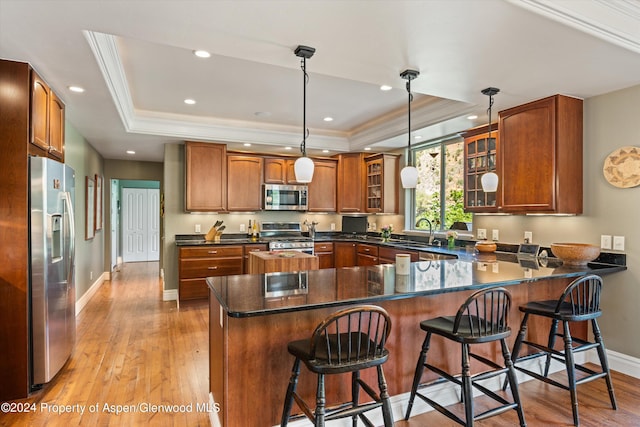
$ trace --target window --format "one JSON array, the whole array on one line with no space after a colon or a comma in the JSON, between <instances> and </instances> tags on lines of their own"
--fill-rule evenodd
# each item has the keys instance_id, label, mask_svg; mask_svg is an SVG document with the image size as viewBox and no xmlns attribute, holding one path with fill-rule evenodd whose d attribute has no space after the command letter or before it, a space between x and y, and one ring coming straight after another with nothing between
<instances>
[{"instance_id":1,"label":"window","mask_svg":"<svg viewBox=\"0 0 640 427\"><path fill-rule=\"evenodd\" d=\"M457 138L436 141L423 144L412 149L410 154L418 171L418 183L416 189L412 191L411 208L409 219L410 223L408 228L418 230L428 230L429 226L425 221L418 223L419 219L426 218L431 222L434 230L449 229L456 222L472 223L472 214L464 212L464 142L461 138Z\"/></svg>"}]
</instances>

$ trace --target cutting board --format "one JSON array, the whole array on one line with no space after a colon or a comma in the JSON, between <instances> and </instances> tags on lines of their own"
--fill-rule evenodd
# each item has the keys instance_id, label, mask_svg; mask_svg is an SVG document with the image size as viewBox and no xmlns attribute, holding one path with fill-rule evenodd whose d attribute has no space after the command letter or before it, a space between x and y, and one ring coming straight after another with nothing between
<instances>
[{"instance_id":1,"label":"cutting board","mask_svg":"<svg viewBox=\"0 0 640 427\"><path fill-rule=\"evenodd\" d=\"M319 268L318 257L302 252L289 252L290 256L281 256L282 252L251 252L249 258L249 263L248 274L258 274L274 272L290 272L297 271L316 270Z\"/></svg>"}]
</instances>

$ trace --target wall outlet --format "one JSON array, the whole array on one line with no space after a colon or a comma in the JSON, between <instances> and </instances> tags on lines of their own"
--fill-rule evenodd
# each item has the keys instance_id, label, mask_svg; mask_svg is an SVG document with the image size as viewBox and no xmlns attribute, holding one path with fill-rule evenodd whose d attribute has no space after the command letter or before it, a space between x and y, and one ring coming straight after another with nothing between
<instances>
[{"instance_id":1,"label":"wall outlet","mask_svg":"<svg viewBox=\"0 0 640 427\"><path fill-rule=\"evenodd\" d=\"M93 273L94 272L90 271L90 280L93 280Z\"/></svg>"},{"instance_id":2,"label":"wall outlet","mask_svg":"<svg viewBox=\"0 0 640 427\"><path fill-rule=\"evenodd\" d=\"M335 231L335 223L331 223L330 225L330 229L331 231Z\"/></svg>"},{"instance_id":3,"label":"wall outlet","mask_svg":"<svg viewBox=\"0 0 640 427\"><path fill-rule=\"evenodd\" d=\"M195 224L195 233L200 233L201 231L201 224Z\"/></svg>"},{"instance_id":4,"label":"wall outlet","mask_svg":"<svg viewBox=\"0 0 640 427\"><path fill-rule=\"evenodd\" d=\"M492 232L492 240L494 241L498 241L499 239L499 230L497 229L493 229Z\"/></svg>"},{"instance_id":5,"label":"wall outlet","mask_svg":"<svg viewBox=\"0 0 640 427\"><path fill-rule=\"evenodd\" d=\"M477 237L479 240L486 239L486 229L478 229L477 232Z\"/></svg>"},{"instance_id":6,"label":"wall outlet","mask_svg":"<svg viewBox=\"0 0 640 427\"><path fill-rule=\"evenodd\" d=\"M241 225L240 223L239 230L241 232L245 232L246 230L246 226L243 222Z\"/></svg>"},{"instance_id":7,"label":"wall outlet","mask_svg":"<svg viewBox=\"0 0 640 427\"><path fill-rule=\"evenodd\" d=\"M616 250L620 251L624 251L625 243L625 237L623 236L613 236L613 249Z\"/></svg>"},{"instance_id":8,"label":"wall outlet","mask_svg":"<svg viewBox=\"0 0 640 427\"><path fill-rule=\"evenodd\" d=\"M612 249L612 236L610 235L601 235L601 249Z\"/></svg>"},{"instance_id":9,"label":"wall outlet","mask_svg":"<svg viewBox=\"0 0 640 427\"><path fill-rule=\"evenodd\" d=\"M532 242L532 232L528 231L525 231L524 234L524 243L531 244Z\"/></svg>"}]
</instances>

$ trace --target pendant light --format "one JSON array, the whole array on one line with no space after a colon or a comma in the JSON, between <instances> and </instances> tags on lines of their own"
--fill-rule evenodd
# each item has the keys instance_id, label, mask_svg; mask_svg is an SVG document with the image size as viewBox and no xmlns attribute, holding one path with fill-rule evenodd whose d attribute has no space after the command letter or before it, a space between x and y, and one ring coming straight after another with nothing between
<instances>
[{"instance_id":1,"label":"pendant light","mask_svg":"<svg viewBox=\"0 0 640 427\"><path fill-rule=\"evenodd\" d=\"M419 76L419 71L407 69L400 74L400 77L407 80L406 87L408 95L408 141L407 164L401 171L401 179L403 188L408 189L414 188L417 186L418 172L416 168L411 165L411 103L413 99L413 96L411 92L411 81Z\"/></svg>"},{"instance_id":2,"label":"pendant light","mask_svg":"<svg viewBox=\"0 0 640 427\"><path fill-rule=\"evenodd\" d=\"M487 148L487 159L486 166L488 172L482 175L481 180L482 189L485 193L497 191L498 183L498 175L494 172L489 170L490 156L489 143L491 140L491 134L492 120L491 116L493 101L494 103L493 96L499 92L499 88L489 87L481 91L482 94L489 96L489 106L488 110L489 122L489 129L486 150Z\"/></svg>"},{"instance_id":3,"label":"pendant light","mask_svg":"<svg viewBox=\"0 0 640 427\"><path fill-rule=\"evenodd\" d=\"M295 161L294 168L297 183L308 183L312 181L314 170L314 163L306 154L306 139L308 136L309 132L306 126L306 88L308 81L308 75L306 71L306 59L311 58L315 52L315 48L300 45L294 50L295 55L301 58L301 68L303 72L303 139L300 148L302 156Z\"/></svg>"}]
</instances>

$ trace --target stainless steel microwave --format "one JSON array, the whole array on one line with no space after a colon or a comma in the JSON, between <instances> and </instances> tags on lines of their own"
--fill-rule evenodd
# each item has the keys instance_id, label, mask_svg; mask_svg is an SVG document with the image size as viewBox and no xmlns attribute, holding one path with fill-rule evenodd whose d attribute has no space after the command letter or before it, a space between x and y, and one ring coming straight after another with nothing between
<instances>
[{"instance_id":1,"label":"stainless steel microwave","mask_svg":"<svg viewBox=\"0 0 640 427\"><path fill-rule=\"evenodd\" d=\"M290 273L282 272L268 273L264 274L264 294L265 298L281 297L288 296L308 294L308 272L304 271Z\"/></svg>"},{"instance_id":2,"label":"stainless steel microwave","mask_svg":"<svg viewBox=\"0 0 640 427\"><path fill-rule=\"evenodd\" d=\"M263 197L264 201L264 210L281 210L304 211L308 210L308 186L300 185L283 185L265 184Z\"/></svg>"}]
</instances>

